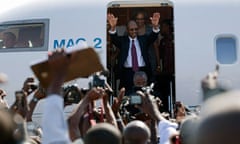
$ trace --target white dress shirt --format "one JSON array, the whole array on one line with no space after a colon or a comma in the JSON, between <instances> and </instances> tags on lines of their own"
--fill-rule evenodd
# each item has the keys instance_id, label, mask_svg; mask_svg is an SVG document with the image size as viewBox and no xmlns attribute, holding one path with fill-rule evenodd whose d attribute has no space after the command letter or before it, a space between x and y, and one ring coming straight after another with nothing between
<instances>
[{"instance_id":1,"label":"white dress shirt","mask_svg":"<svg viewBox=\"0 0 240 144\"><path fill-rule=\"evenodd\" d=\"M178 126L178 124L171 122L167 120L161 120L158 125L158 129L160 137L160 143L158 144L171 144L170 142L170 138L172 135L177 134L177 130L176 130Z\"/></svg>"},{"instance_id":2,"label":"white dress shirt","mask_svg":"<svg viewBox=\"0 0 240 144\"><path fill-rule=\"evenodd\" d=\"M48 98L45 99L42 124L43 131L43 135L42 144L70 144L71 142L68 131L68 128L67 123L64 117L64 113L63 98L60 96L53 94L46 97Z\"/></svg>"},{"instance_id":3,"label":"white dress shirt","mask_svg":"<svg viewBox=\"0 0 240 144\"><path fill-rule=\"evenodd\" d=\"M126 60L124 64L124 67L129 68L133 67L132 66L132 56L131 52L132 44L132 40L134 40L134 42L136 49L138 62L138 66L140 67L144 67L145 65L145 63L143 57L141 53L141 49L139 44L139 40L138 42L137 38L132 39L132 38L129 37L130 42L129 45L128 55Z\"/></svg>"}]
</instances>

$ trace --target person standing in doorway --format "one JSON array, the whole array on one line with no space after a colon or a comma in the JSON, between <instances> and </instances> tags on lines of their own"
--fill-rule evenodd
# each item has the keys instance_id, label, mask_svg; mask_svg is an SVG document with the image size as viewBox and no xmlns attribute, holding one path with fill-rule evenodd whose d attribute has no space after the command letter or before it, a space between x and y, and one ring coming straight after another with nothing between
<instances>
[{"instance_id":1,"label":"person standing in doorway","mask_svg":"<svg viewBox=\"0 0 240 144\"><path fill-rule=\"evenodd\" d=\"M116 27L118 19L117 17L116 17L112 14L108 14L107 20L110 25L110 28L109 33L113 44L120 49L120 51L118 57L119 76L120 80L120 86L118 87L125 87L126 91L126 93L133 88L133 76L135 72L140 70L146 72L148 76L149 76L151 72L150 63L148 55L148 49L151 44L157 39L159 31L160 31L159 26L160 13L154 13L152 17L150 17L151 22L153 27L152 31L149 35L145 35L139 36L138 33L138 26L135 20L132 20L128 21L127 26L127 33L129 33L125 36L118 36L116 32Z\"/></svg>"}]
</instances>

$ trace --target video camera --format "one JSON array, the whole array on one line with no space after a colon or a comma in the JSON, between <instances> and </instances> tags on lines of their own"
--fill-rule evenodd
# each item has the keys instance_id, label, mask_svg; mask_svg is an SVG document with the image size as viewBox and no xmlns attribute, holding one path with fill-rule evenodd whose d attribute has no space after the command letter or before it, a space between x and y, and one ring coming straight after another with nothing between
<instances>
[{"instance_id":1,"label":"video camera","mask_svg":"<svg viewBox=\"0 0 240 144\"><path fill-rule=\"evenodd\" d=\"M64 102L67 103L78 103L81 99L81 94L80 90L77 85L68 85L64 87L63 88Z\"/></svg>"}]
</instances>

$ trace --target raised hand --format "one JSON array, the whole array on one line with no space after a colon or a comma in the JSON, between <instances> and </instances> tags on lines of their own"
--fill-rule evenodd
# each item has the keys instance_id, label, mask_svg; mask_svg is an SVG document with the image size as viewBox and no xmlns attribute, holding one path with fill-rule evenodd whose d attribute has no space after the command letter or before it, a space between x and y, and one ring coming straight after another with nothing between
<instances>
[{"instance_id":1,"label":"raised hand","mask_svg":"<svg viewBox=\"0 0 240 144\"><path fill-rule=\"evenodd\" d=\"M150 94L144 93L140 91L138 91L137 94L141 96L142 100L142 104L141 105L137 105L138 108L145 113L149 115L150 115L151 118L155 120L158 120L159 121L164 119L161 114L159 110L158 109L157 102L149 97L151 97L151 95Z\"/></svg>"},{"instance_id":2,"label":"raised hand","mask_svg":"<svg viewBox=\"0 0 240 144\"><path fill-rule=\"evenodd\" d=\"M91 101L98 100L96 99L102 98L106 95L105 90L102 88L93 88L88 92L87 93L85 97L89 99Z\"/></svg>"},{"instance_id":3,"label":"raised hand","mask_svg":"<svg viewBox=\"0 0 240 144\"><path fill-rule=\"evenodd\" d=\"M110 24L111 28L111 30L115 30L117 24L118 18L113 15L114 14L109 13L107 16L108 23Z\"/></svg>"},{"instance_id":4,"label":"raised hand","mask_svg":"<svg viewBox=\"0 0 240 144\"><path fill-rule=\"evenodd\" d=\"M46 90L40 86L39 87L36 91L34 95L34 97L35 97L39 100L45 98L46 96Z\"/></svg>"},{"instance_id":5,"label":"raised hand","mask_svg":"<svg viewBox=\"0 0 240 144\"><path fill-rule=\"evenodd\" d=\"M29 108L27 100L27 93L23 91L16 91L15 94L16 99L14 103L11 108L14 112L19 114L24 118L25 118L29 110Z\"/></svg>"},{"instance_id":6,"label":"raised hand","mask_svg":"<svg viewBox=\"0 0 240 144\"><path fill-rule=\"evenodd\" d=\"M61 95L61 87L64 81L67 74L67 71L70 63L70 59L67 55L67 54L64 49L59 49L61 48L57 49L53 52L49 52L48 55L49 72L52 77L50 85L49 85L47 90L48 92L48 94L57 94Z\"/></svg>"},{"instance_id":7,"label":"raised hand","mask_svg":"<svg viewBox=\"0 0 240 144\"><path fill-rule=\"evenodd\" d=\"M115 114L117 114L118 110L119 111L122 100L125 94L125 88L122 88L119 93L118 97L116 99L115 97L112 105L112 109Z\"/></svg>"},{"instance_id":8,"label":"raised hand","mask_svg":"<svg viewBox=\"0 0 240 144\"><path fill-rule=\"evenodd\" d=\"M30 94L37 89L37 85L35 84L34 83L34 78L32 77L26 77L28 78L24 81L22 90L26 92L28 96Z\"/></svg>"},{"instance_id":9,"label":"raised hand","mask_svg":"<svg viewBox=\"0 0 240 144\"><path fill-rule=\"evenodd\" d=\"M159 26L160 14L161 13L157 12L152 14L154 15L151 17L150 18L152 24L154 28L155 28Z\"/></svg>"}]
</instances>

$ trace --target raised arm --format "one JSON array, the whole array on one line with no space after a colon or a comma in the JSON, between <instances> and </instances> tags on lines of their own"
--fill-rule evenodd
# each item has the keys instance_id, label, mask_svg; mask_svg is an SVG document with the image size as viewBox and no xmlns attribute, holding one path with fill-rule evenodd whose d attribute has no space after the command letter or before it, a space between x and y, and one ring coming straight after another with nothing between
<instances>
[{"instance_id":1,"label":"raised arm","mask_svg":"<svg viewBox=\"0 0 240 144\"><path fill-rule=\"evenodd\" d=\"M157 102L151 99L150 96L152 95L144 93L140 91L136 92L141 96L142 100L142 102L141 106L139 106L137 107L143 111L143 112L147 114L153 119L159 121L166 119L163 117L158 109Z\"/></svg>"},{"instance_id":2,"label":"raised arm","mask_svg":"<svg viewBox=\"0 0 240 144\"><path fill-rule=\"evenodd\" d=\"M159 28L160 15L161 14L157 12L152 14L154 15L151 17L150 18L152 25L154 30L158 30Z\"/></svg>"},{"instance_id":3,"label":"raised arm","mask_svg":"<svg viewBox=\"0 0 240 144\"><path fill-rule=\"evenodd\" d=\"M61 94L62 85L64 81L65 77L67 73L68 67L70 63L70 59L71 58L67 57L67 53L62 49L57 49L54 53L49 53L48 60L50 74L52 78L49 85L47 89L47 96L45 100L43 114L42 126L43 130L43 143L53 144L58 143L70 143L70 139L68 133L68 129L67 124L64 117L63 96Z\"/></svg>"},{"instance_id":4,"label":"raised arm","mask_svg":"<svg viewBox=\"0 0 240 144\"><path fill-rule=\"evenodd\" d=\"M120 109L120 105L121 107L122 100L125 94L125 88L122 88L119 93L118 97L116 98L114 98L113 105L112 104L112 109L116 118L116 120L118 127L120 131L124 131L123 130L125 126L122 118L119 111Z\"/></svg>"},{"instance_id":5,"label":"raised arm","mask_svg":"<svg viewBox=\"0 0 240 144\"><path fill-rule=\"evenodd\" d=\"M85 116L83 116L86 112L86 110L90 103L99 98L103 97L104 93L103 94L103 89L98 88L94 88L92 89L91 89L77 105L73 111L70 115L68 119L69 129L70 136L72 141L76 140L76 139L81 137L81 134L78 126L80 121L80 118Z\"/></svg>"},{"instance_id":6,"label":"raised arm","mask_svg":"<svg viewBox=\"0 0 240 144\"><path fill-rule=\"evenodd\" d=\"M118 18L113 15L113 14L110 13L107 15L107 19L110 26L110 31L115 31L116 30L116 26L117 24Z\"/></svg>"},{"instance_id":7,"label":"raised arm","mask_svg":"<svg viewBox=\"0 0 240 144\"><path fill-rule=\"evenodd\" d=\"M117 127L118 127L114 113L109 103L109 96L106 92L103 98L103 104L105 112L106 117L106 121L111 124Z\"/></svg>"},{"instance_id":8,"label":"raised arm","mask_svg":"<svg viewBox=\"0 0 240 144\"><path fill-rule=\"evenodd\" d=\"M30 107L29 111L28 111L26 116L27 122L32 121L32 115L34 111L36 106L37 106L38 101L46 97L46 93L44 89L43 91L43 88L39 87L34 93L33 97L30 102L29 105L29 109Z\"/></svg>"}]
</instances>

